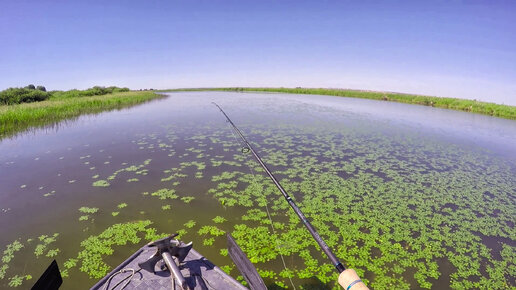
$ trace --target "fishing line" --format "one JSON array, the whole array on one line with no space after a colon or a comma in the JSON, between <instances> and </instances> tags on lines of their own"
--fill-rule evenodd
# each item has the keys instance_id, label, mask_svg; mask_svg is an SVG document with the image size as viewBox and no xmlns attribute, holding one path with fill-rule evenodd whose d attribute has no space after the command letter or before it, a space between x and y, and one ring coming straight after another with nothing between
<instances>
[{"instance_id":1,"label":"fishing line","mask_svg":"<svg viewBox=\"0 0 516 290\"><path fill-rule=\"evenodd\" d=\"M241 152L247 159L247 161L249 161L249 157L245 154L250 152L250 148L246 146L241 142L243 141L239 141L235 133L233 128L232 128L229 123L228 126L230 126L230 130L236 142L241 144L242 146ZM271 215L268 207L268 203L265 195L263 193L262 198L263 198L265 202L265 206L267 214L271 227L273 235L276 236L276 233ZM290 272L286 264L284 257L281 253L280 249L278 245L278 241L276 238L275 243L275 247L279 254L284 268L287 272ZM258 184L257 180L256 179L256 175L253 169L250 164L251 163L246 162L247 165L250 170L253 177L253 185L257 186ZM294 290L297 289L294 284L289 274L288 278ZM228 123L230 122L225 122Z\"/></svg>"}]
</instances>

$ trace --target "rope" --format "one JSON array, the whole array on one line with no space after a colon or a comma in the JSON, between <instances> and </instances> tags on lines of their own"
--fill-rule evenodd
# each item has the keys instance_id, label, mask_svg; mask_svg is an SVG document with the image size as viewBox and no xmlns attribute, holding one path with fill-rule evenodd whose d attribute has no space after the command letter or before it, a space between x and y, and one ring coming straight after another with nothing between
<instances>
[{"instance_id":1,"label":"rope","mask_svg":"<svg viewBox=\"0 0 516 290\"><path fill-rule=\"evenodd\" d=\"M262 197L265 201L265 206L268 218L270 222L271 228L273 235L276 235L276 232L274 226L268 206L268 203L266 198L263 194ZM275 240L275 247L278 251L279 254L282 261L283 266L286 271L289 271L284 258L280 251L279 252L278 242L279 241ZM256 180L256 175L250 164L247 164L250 170L253 177L253 184L256 185L259 183ZM242 150L241 151L244 156L251 150L246 146L242 146ZM230 127L232 134L236 141L242 145L243 144L241 140L239 141L232 127ZM290 276L288 276L289 281L293 288L293 289L297 289L296 288ZM248 160L250 159L246 156Z\"/></svg>"},{"instance_id":2,"label":"rope","mask_svg":"<svg viewBox=\"0 0 516 290\"><path fill-rule=\"evenodd\" d=\"M119 281L112 289L114 289L120 285L120 284L126 280L127 280L125 284L120 289L120 290L125 289L131 281L136 272L133 268L124 268L112 274L108 279L104 285L103 289L106 290L107 290L111 281L116 275L121 274L128 272L132 272L131 275L128 276Z\"/></svg>"}]
</instances>

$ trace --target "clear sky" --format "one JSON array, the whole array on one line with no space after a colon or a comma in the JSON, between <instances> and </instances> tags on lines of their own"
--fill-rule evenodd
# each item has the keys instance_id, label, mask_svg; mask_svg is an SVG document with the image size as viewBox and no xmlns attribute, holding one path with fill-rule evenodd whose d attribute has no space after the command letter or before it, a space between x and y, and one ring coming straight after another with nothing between
<instances>
[{"instance_id":1,"label":"clear sky","mask_svg":"<svg viewBox=\"0 0 516 290\"><path fill-rule=\"evenodd\" d=\"M403 92L475 99L516 105L516 1L508 1L354 1L210 0L160 1L148 0L142 1L0 0L0 89L30 84L44 85L49 89L87 88L96 85L117 85L133 88L157 88L241 86L330 87Z\"/></svg>"}]
</instances>

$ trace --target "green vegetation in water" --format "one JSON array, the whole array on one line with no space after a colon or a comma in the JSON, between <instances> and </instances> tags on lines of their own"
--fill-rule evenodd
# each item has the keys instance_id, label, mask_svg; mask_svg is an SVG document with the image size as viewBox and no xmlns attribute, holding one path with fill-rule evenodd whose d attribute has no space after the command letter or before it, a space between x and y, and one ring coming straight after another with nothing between
<instances>
[{"instance_id":1,"label":"green vegetation in water","mask_svg":"<svg viewBox=\"0 0 516 290\"><path fill-rule=\"evenodd\" d=\"M155 196L160 197L158 198L162 200L167 199L177 199L179 196L175 194L175 190L173 189L168 189L164 188L150 194L151 196Z\"/></svg>"},{"instance_id":2,"label":"green vegetation in water","mask_svg":"<svg viewBox=\"0 0 516 290\"><path fill-rule=\"evenodd\" d=\"M5 278L6 271L9 267L9 262L14 258L14 254L22 249L25 246L17 240L7 246L6 250L4 250L0 266L0 280ZM26 275L22 276L16 275L9 278L9 284L8 282L9 287L17 287L22 285L24 280L28 280L32 279L32 275Z\"/></svg>"},{"instance_id":3,"label":"green vegetation in water","mask_svg":"<svg viewBox=\"0 0 516 290\"><path fill-rule=\"evenodd\" d=\"M41 127L55 123L63 120L77 117L83 114L87 114L98 113L104 111L123 108L146 102L158 98L162 98L165 96L149 92L118 92L102 95L84 95L73 93L61 92L59 93L55 92L45 100L39 102L15 104L11 105L0 105L0 138L13 135L32 127Z\"/></svg>"},{"instance_id":4,"label":"green vegetation in water","mask_svg":"<svg viewBox=\"0 0 516 290\"><path fill-rule=\"evenodd\" d=\"M16 252L20 251L24 246L20 241L16 240L9 244L7 245L5 251L4 249L2 259L1 261L2 263L0 267L0 280L4 279L6 272L9 267L9 264L14 257Z\"/></svg>"},{"instance_id":5,"label":"green vegetation in water","mask_svg":"<svg viewBox=\"0 0 516 290\"><path fill-rule=\"evenodd\" d=\"M145 159L141 164L137 165L132 165L128 167L122 168L117 170L107 177L107 180L113 180L119 175L125 172L129 173L133 173L139 175L146 175L148 171L148 170L143 168L149 165L152 160L153 159ZM130 182L139 181L139 179L135 178L133 178L126 181ZM122 165L127 165L127 163L123 163Z\"/></svg>"},{"instance_id":6,"label":"green vegetation in water","mask_svg":"<svg viewBox=\"0 0 516 290\"><path fill-rule=\"evenodd\" d=\"M48 197L53 195L57 192L54 190L51 191L44 194L43 195L44 197Z\"/></svg>"},{"instance_id":7,"label":"green vegetation in water","mask_svg":"<svg viewBox=\"0 0 516 290\"><path fill-rule=\"evenodd\" d=\"M22 285L24 280L28 280L32 279L32 276L30 275L18 276L20 275L16 275L10 278L9 277L9 281L8 285L11 287L18 287Z\"/></svg>"},{"instance_id":8,"label":"green vegetation in water","mask_svg":"<svg viewBox=\"0 0 516 290\"><path fill-rule=\"evenodd\" d=\"M187 228L193 228L196 224L197 223L193 220L189 220L188 222L183 225Z\"/></svg>"},{"instance_id":9,"label":"green vegetation in water","mask_svg":"<svg viewBox=\"0 0 516 290\"><path fill-rule=\"evenodd\" d=\"M183 202L188 204L189 203L195 199L195 197L190 196L186 196L184 197L183 197L180 198L182 202L183 200Z\"/></svg>"},{"instance_id":10,"label":"green vegetation in water","mask_svg":"<svg viewBox=\"0 0 516 290\"><path fill-rule=\"evenodd\" d=\"M85 207L81 207L80 209L79 207L79 212L86 214L79 217L79 221L85 221L89 220L91 214L96 214L94 213L98 212L99 208L93 208Z\"/></svg>"},{"instance_id":11,"label":"green vegetation in water","mask_svg":"<svg viewBox=\"0 0 516 290\"><path fill-rule=\"evenodd\" d=\"M354 268L372 289L436 288L443 282L455 289L493 288L500 289L513 287L515 251L513 247L515 207L512 196L515 184L510 163L483 152L433 139L422 134L411 134L390 131L375 123L374 128L359 126L339 127L325 126L277 125L273 130L263 125L248 125L246 129L258 145L260 154L328 244L347 267ZM160 237L147 223L131 222L160 208L166 210L171 199L180 199L186 203L195 197L201 201L184 207L190 208L211 200L207 213L186 222L181 215L173 231L183 223L184 227L176 232L194 241L201 252L222 262L221 267L229 273L236 274L234 266L223 266L230 261L226 250L218 248L226 231L230 232L267 282L284 288L290 276L297 285L316 280L334 289L337 276L314 241L273 185L249 155L242 155L229 130L221 131L207 127L195 130L192 137L175 127L169 127L165 135L155 134L145 135L134 144L150 151L161 148L165 157L175 148L171 162L176 168L158 168L162 174L155 180L168 179L162 189L153 188L141 195L136 190L131 198L158 197L146 201L153 203L153 211L132 201L122 216L108 208L101 207L102 212L111 212L111 223L123 222L106 228L97 228L100 222L82 223L82 232L96 231L83 242L80 257L45 248L40 257L55 255L66 260L63 265L63 276L80 271L95 279L104 275L112 266L106 256L131 247L118 247L118 235L129 244L139 245ZM113 185L130 187L125 181L134 174L145 169L128 161L112 181ZM200 170L206 177L192 190L190 182ZM193 142L183 150L173 142L179 136L186 136L182 141ZM288 270L280 270L280 253L288 262ZM166 214L174 220L182 212L173 210ZM483 239L497 239L497 247L484 243ZM88 217L99 211L86 208L83 213ZM155 226L169 231L169 221ZM204 153L207 163L199 162L197 155ZM5 273L12 276L17 273L14 266ZM268 217L266 204L272 216L272 225ZM217 167L215 174L211 169L215 163Z\"/></svg>"},{"instance_id":12,"label":"green vegetation in water","mask_svg":"<svg viewBox=\"0 0 516 290\"><path fill-rule=\"evenodd\" d=\"M78 209L82 213L93 214L97 212L98 212L99 208L82 207Z\"/></svg>"},{"instance_id":13,"label":"green vegetation in water","mask_svg":"<svg viewBox=\"0 0 516 290\"><path fill-rule=\"evenodd\" d=\"M156 230L149 227L153 222L147 220L116 224L109 227L97 236L91 236L81 243L82 250L78 253L76 265L80 265L80 271L87 273L90 277L98 279L106 275L112 267L104 262L103 257L104 256L113 254L115 246L123 246L129 243L135 244L139 244L143 236L146 241L156 240L164 235L156 235Z\"/></svg>"},{"instance_id":14,"label":"green vegetation in water","mask_svg":"<svg viewBox=\"0 0 516 290\"><path fill-rule=\"evenodd\" d=\"M44 235L39 236L38 238L39 242L36 246L34 252L35 256L38 257L43 255L50 244L56 242L57 238L59 235L59 233L54 233L52 236ZM56 248L57 249L52 249L48 250L46 256L49 257L53 257L58 254L60 250Z\"/></svg>"},{"instance_id":15,"label":"green vegetation in water","mask_svg":"<svg viewBox=\"0 0 516 290\"><path fill-rule=\"evenodd\" d=\"M223 217L219 216L215 216L217 217L213 218L213 221L216 223L220 223L218 224L223 223L226 221L228 221Z\"/></svg>"},{"instance_id":16,"label":"green vegetation in water","mask_svg":"<svg viewBox=\"0 0 516 290\"><path fill-rule=\"evenodd\" d=\"M506 278L511 276L510 261L514 260L514 248L502 241L501 261L493 257L489 248L481 242L481 237L492 236L508 239L515 234L510 221L514 208L508 199L511 185L506 183L508 169L501 160L494 161L453 146L447 146L428 140L423 141L407 136L384 137L376 135L374 143L360 142L364 137L362 132L346 132L347 138L327 132L296 132L280 134L261 131L264 138L261 143L269 146L260 150L267 163L273 168L287 190L296 194L297 202L329 245L348 266L355 268L370 287L407 289L416 286L406 281L406 275L412 275L419 288L430 288L441 275L438 260L447 259L453 267L449 283L452 288L504 288L511 284ZM251 260L260 268L265 262L277 260L280 253L287 257L295 254L303 260L305 268L296 263L295 270L281 273L273 279L295 275L299 279L317 278L325 284L336 280L332 266L314 258L314 253L319 251L316 244L266 177L260 174L256 176L237 170L222 172L211 177L215 185L208 191L224 205L252 207L242 218L243 224L235 224L232 234ZM270 225L264 206L264 195L271 206L276 235L271 234ZM310 154L303 156L291 140L283 139L281 135L296 136ZM210 228L203 227L199 234L210 246L213 242L212 237L204 237ZM484 172L491 172L488 183ZM400 146L417 150L399 150ZM421 159L427 155L434 156L430 159ZM495 212L496 218L485 213ZM261 170L253 164L255 172ZM317 156L325 157L322 163ZM286 213L287 219L281 218Z\"/></svg>"},{"instance_id":17,"label":"green vegetation in water","mask_svg":"<svg viewBox=\"0 0 516 290\"><path fill-rule=\"evenodd\" d=\"M201 235L211 235L216 237L221 236L225 234L225 231L222 230L215 226L203 226L198 230L198 234Z\"/></svg>"},{"instance_id":18,"label":"green vegetation in water","mask_svg":"<svg viewBox=\"0 0 516 290\"><path fill-rule=\"evenodd\" d=\"M301 94L325 95L378 100L390 101L436 107L482 114L503 118L516 120L516 106L491 103L474 100L417 95L398 93L354 90L342 89L308 88L263 88L241 87L236 87L232 88L213 88L189 89L163 90L166 91L233 91L240 92L244 91L255 92L271 92Z\"/></svg>"},{"instance_id":19,"label":"green vegetation in water","mask_svg":"<svg viewBox=\"0 0 516 290\"><path fill-rule=\"evenodd\" d=\"M202 236L203 245L206 246L211 246L215 243L215 238L218 237L225 235L225 231L221 229L216 226L202 226L198 231L197 233ZM222 217L217 217L213 220L221 221Z\"/></svg>"},{"instance_id":20,"label":"green vegetation in water","mask_svg":"<svg viewBox=\"0 0 516 290\"><path fill-rule=\"evenodd\" d=\"M152 160L153 159L145 159L141 164L137 165L133 165L119 169L114 172L106 178L107 180L103 179L97 180L92 183L93 186L100 187L107 187L111 184L107 181L111 181L115 180L115 178L121 174L126 173L133 173L139 175L146 175L148 171L148 170L143 168L149 165ZM127 182L135 182L140 180L137 178L132 178L127 180ZM99 175L98 174L93 177L95 179L99 177ZM125 165L127 164L122 164Z\"/></svg>"}]
</instances>

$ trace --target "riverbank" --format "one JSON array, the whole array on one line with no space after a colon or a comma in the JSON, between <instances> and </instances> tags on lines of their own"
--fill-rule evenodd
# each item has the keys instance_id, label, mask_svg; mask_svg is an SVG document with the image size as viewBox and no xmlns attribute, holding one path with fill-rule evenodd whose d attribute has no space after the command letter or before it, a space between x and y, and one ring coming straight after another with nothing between
<instances>
[{"instance_id":1,"label":"riverbank","mask_svg":"<svg viewBox=\"0 0 516 290\"><path fill-rule=\"evenodd\" d=\"M185 89L163 90L166 91L239 91L276 92L281 93L304 94L325 95L378 100L389 101L429 106L488 115L502 118L516 120L516 106L505 105L464 99L438 97L387 92L364 91L356 90L334 89L312 88L246 88L235 87L231 88L201 88Z\"/></svg>"},{"instance_id":2,"label":"riverbank","mask_svg":"<svg viewBox=\"0 0 516 290\"><path fill-rule=\"evenodd\" d=\"M67 119L77 117L84 114L90 114L95 113L128 107L155 99L165 97L150 91L135 91L131 92L119 92L108 94L91 96L65 97L53 96L45 101L12 105L0 105L0 139L20 132L32 127L43 127Z\"/></svg>"}]
</instances>

